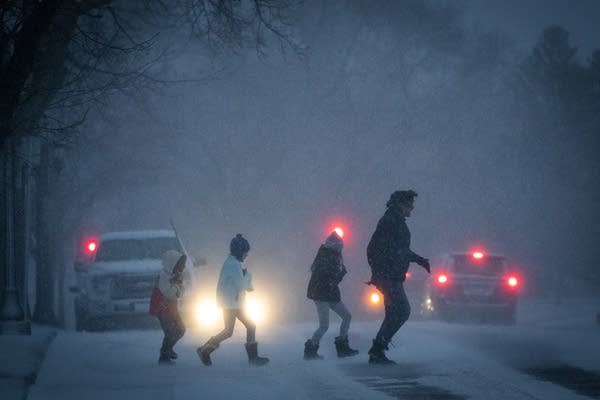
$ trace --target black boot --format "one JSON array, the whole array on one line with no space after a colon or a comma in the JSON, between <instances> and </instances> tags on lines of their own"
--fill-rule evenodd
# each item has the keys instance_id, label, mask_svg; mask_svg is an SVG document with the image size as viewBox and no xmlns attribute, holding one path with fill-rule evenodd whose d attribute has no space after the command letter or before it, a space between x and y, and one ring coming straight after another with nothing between
<instances>
[{"instance_id":1,"label":"black boot","mask_svg":"<svg viewBox=\"0 0 600 400\"><path fill-rule=\"evenodd\" d=\"M172 349L170 349L166 352L168 356L168 357L174 360L178 358L178 354Z\"/></svg>"},{"instance_id":2,"label":"black boot","mask_svg":"<svg viewBox=\"0 0 600 400\"><path fill-rule=\"evenodd\" d=\"M262 366L268 363L269 362L269 358L258 356L257 346L257 342L250 342L245 344L245 347L248 355L249 363L254 366Z\"/></svg>"},{"instance_id":3,"label":"black boot","mask_svg":"<svg viewBox=\"0 0 600 400\"><path fill-rule=\"evenodd\" d=\"M348 357L357 355L360 352L357 350L349 348L349 344L347 336L339 336L335 338L335 345L338 357L342 358L343 357Z\"/></svg>"},{"instance_id":4,"label":"black boot","mask_svg":"<svg viewBox=\"0 0 600 400\"><path fill-rule=\"evenodd\" d=\"M197 349L196 351L199 357L204 365L208 366L212 365L212 361L210 357L210 354L219 347L219 345L215 343L211 342L211 340L210 340L202 346L198 348Z\"/></svg>"},{"instance_id":5,"label":"black boot","mask_svg":"<svg viewBox=\"0 0 600 400\"><path fill-rule=\"evenodd\" d=\"M159 365L171 365L175 364L175 361L172 360L166 352L162 352L161 351L160 356L158 361Z\"/></svg>"},{"instance_id":6,"label":"black boot","mask_svg":"<svg viewBox=\"0 0 600 400\"><path fill-rule=\"evenodd\" d=\"M304 349L304 358L305 360L318 359L323 359L323 357L317 353L319 348L319 345L314 343L311 339L309 339L305 342Z\"/></svg>"},{"instance_id":7,"label":"black boot","mask_svg":"<svg viewBox=\"0 0 600 400\"><path fill-rule=\"evenodd\" d=\"M374 364L395 364L395 362L387 358L383 350L387 348L386 344L380 342L376 340L373 340L373 344L368 352L369 356L369 363Z\"/></svg>"}]
</instances>

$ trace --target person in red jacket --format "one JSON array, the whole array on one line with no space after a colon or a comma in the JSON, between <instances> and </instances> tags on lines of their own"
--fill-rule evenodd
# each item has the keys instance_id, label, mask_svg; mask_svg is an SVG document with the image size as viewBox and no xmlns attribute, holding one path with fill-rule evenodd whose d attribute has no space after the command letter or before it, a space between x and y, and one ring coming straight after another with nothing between
<instances>
[{"instance_id":1,"label":"person in red jacket","mask_svg":"<svg viewBox=\"0 0 600 400\"><path fill-rule=\"evenodd\" d=\"M184 289L182 275L185 268L186 260L186 256L174 250L169 250L162 255L162 262L163 268L160 273L156 286L153 289L150 304L150 314L156 316L159 320L164 336L160 350L159 364L174 364L177 356L173 349L178 340L182 338L185 333L185 327L178 310L178 300L183 294Z\"/></svg>"}]
</instances>

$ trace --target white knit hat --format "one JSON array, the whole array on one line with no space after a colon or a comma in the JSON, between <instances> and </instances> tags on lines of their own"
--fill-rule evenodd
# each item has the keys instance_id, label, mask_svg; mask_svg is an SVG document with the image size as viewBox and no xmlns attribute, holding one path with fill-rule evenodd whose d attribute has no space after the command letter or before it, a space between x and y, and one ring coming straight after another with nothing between
<instances>
[{"instance_id":1,"label":"white knit hat","mask_svg":"<svg viewBox=\"0 0 600 400\"><path fill-rule=\"evenodd\" d=\"M162 264L164 269L170 272L172 272L173 268L182 255L183 254L175 250L169 250L162 254Z\"/></svg>"},{"instance_id":2,"label":"white knit hat","mask_svg":"<svg viewBox=\"0 0 600 400\"><path fill-rule=\"evenodd\" d=\"M332 249L338 252L341 252L343 248L343 241L341 237L334 231L329 235L324 243L325 247Z\"/></svg>"}]
</instances>

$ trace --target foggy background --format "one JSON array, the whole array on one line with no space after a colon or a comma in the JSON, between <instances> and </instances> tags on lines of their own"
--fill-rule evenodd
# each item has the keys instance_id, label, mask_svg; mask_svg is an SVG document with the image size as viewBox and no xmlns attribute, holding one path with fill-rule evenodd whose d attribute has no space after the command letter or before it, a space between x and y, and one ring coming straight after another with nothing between
<instances>
[{"instance_id":1,"label":"foggy background","mask_svg":"<svg viewBox=\"0 0 600 400\"><path fill-rule=\"evenodd\" d=\"M568 1L492 2L340 2L305 1L292 31L303 47L302 55L269 47L263 55L252 48L211 53L204 47L186 40L186 32L179 32L162 43L178 55L153 67L164 71L165 79L181 79L179 84L160 85L142 93L115 95L87 117L76 139L64 151L59 180L54 183L54 195L64 212L57 242L63 243L66 264L74 259L82 236L116 230L167 229L172 218L190 253L208 259L199 276L214 281L228 250L229 241L238 231L248 238L252 248L246 264L253 271L256 289L272 292L281 309L292 309L291 317L314 313L304 297L312 258L336 220L348 228L344 256L349 273L342 284L342 295L348 302L370 277L365 248L393 190L412 189L419 193L409 225L412 235L412 249L425 257L478 245L510 257L525 276L525 296L575 295L598 292L597 278L599 205L598 132L563 124L558 114L545 108L545 115L558 118L541 120L534 101L541 96L529 91L523 67L546 26L558 25L570 32L570 45L579 48L576 58L584 66L600 43L597 25L600 9L597 1Z\"/></svg>"}]
</instances>

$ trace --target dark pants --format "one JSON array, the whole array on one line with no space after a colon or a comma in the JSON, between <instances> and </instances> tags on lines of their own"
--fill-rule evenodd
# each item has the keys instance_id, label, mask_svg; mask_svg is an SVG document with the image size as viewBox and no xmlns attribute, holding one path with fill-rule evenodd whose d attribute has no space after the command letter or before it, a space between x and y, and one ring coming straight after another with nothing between
<instances>
[{"instance_id":1,"label":"dark pants","mask_svg":"<svg viewBox=\"0 0 600 400\"><path fill-rule=\"evenodd\" d=\"M411 311L409 302L403 287L403 282L399 281L389 281L383 284L377 286L382 293L384 297L385 313L385 317L377 334L375 340L387 347L392 338L400 328L408 319Z\"/></svg>"},{"instance_id":2,"label":"dark pants","mask_svg":"<svg viewBox=\"0 0 600 400\"><path fill-rule=\"evenodd\" d=\"M243 309L223 309L224 324L225 326L223 330L215 336L213 336L209 341L216 345L231 337L233 334L236 318L246 327L247 333L247 343L255 342L256 325L252 322Z\"/></svg>"},{"instance_id":3,"label":"dark pants","mask_svg":"<svg viewBox=\"0 0 600 400\"><path fill-rule=\"evenodd\" d=\"M176 315L177 316L159 316L158 318L160 322L161 327L164 333L164 336L161 349L161 353L165 353L173 349L173 347L177 342L180 339L184 336L186 330L183 322L180 316Z\"/></svg>"}]
</instances>

